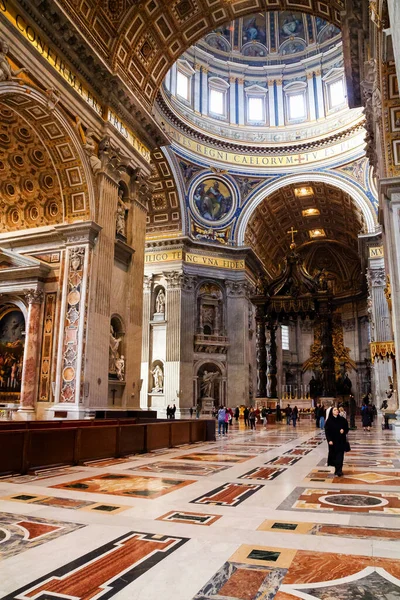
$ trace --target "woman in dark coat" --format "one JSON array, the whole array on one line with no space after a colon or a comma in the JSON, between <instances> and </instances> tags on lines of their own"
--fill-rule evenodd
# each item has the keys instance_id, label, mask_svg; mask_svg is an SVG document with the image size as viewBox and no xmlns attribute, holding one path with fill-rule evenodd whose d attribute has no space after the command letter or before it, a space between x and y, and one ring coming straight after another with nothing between
<instances>
[{"instance_id":1,"label":"woman in dark coat","mask_svg":"<svg viewBox=\"0 0 400 600\"><path fill-rule=\"evenodd\" d=\"M347 420L339 415L339 411L337 407L333 407L331 410L325 425L325 432L329 447L328 458L328 466L333 466L335 469L335 475L340 477L343 476L343 470L344 452L350 449L346 437L349 429Z\"/></svg>"},{"instance_id":2,"label":"woman in dark coat","mask_svg":"<svg viewBox=\"0 0 400 600\"><path fill-rule=\"evenodd\" d=\"M369 404L369 401L364 400L363 404L361 408L361 413L362 423L364 431L370 431L370 428L372 424L371 413L371 408Z\"/></svg>"}]
</instances>

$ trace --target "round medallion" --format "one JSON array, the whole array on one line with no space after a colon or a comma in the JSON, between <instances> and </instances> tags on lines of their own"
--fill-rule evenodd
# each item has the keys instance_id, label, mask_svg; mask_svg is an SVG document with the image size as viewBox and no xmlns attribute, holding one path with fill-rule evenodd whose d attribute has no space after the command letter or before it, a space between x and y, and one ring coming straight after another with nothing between
<instances>
[{"instance_id":1,"label":"round medallion","mask_svg":"<svg viewBox=\"0 0 400 600\"><path fill-rule=\"evenodd\" d=\"M361 508L368 508L387 505L388 501L382 498L360 494L336 494L319 497L319 501L325 504L342 507Z\"/></svg>"},{"instance_id":2,"label":"round medallion","mask_svg":"<svg viewBox=\"0 0 400 600\"><path fill-rule=\"evenodd\" d=\"M79 303L80 297L80 293L76 290L72 291L71 291L68 296L68 301L69 305L75 305Z\"/></svg>"},{"instance_id":3,"label":"round medallion","mask_svg":"<svg viewBox=\"0 0 400 600\"><path fill-rule=\"evenodd\" d=\"M220 177L214 177L207 176L196 180L192 186L190 194L190 204L193 212L200 221L209 225L221 225L229 221L236 209L236 195L233 187L229 181Z\"/></svg>"},{"instance_id":4,"label":"round medallion","mask_svg":"<svg viewBox=\"0 0 400 600\"><path fill-rule=\"evenodd\" d=\"M75 369L72 367L66 367L63 371L63 380L67 382L70 382L74 380L75 376Z\"/></svg>"}]
</instances>

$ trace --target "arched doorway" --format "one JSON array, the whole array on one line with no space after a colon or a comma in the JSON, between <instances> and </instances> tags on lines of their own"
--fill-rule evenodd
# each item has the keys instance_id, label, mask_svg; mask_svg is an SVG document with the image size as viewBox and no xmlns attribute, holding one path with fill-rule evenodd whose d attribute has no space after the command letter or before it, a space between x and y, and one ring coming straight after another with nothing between
<instances>
[{"instance_id":1,"label":"arched doorway","mask_svg":"<svg viewBox=\"0 0 400 600\"><path fill-rule=\"evenodd\" d=\"M19 307L14 304L8 303L0 307L0 402L10 404L18 403L20 399L23 371L23 361L25 341L25 316Z\"/></svg>"}]
</instances>

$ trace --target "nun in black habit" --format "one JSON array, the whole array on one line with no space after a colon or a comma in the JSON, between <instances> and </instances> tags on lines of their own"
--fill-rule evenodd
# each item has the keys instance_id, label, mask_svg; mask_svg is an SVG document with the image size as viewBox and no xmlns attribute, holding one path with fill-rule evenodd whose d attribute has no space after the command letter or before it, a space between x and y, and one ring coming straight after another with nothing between
<instances>
[{"instance_id":1,"label":"nun in black habit","mask_svg":"<svg viewBox=\"0 0 400 600\"><path fill-rule=\"evenodd\" d=\"M343 476L343 470L344 453L350 450L350 447L346 437L349 429L347 419L339 415L339 411L337 407L333 407L325 424L325 432L329 450L328 455L328 466L333 466L335 469L335 475L340 477Z\"/></svg>"}]
</instances>

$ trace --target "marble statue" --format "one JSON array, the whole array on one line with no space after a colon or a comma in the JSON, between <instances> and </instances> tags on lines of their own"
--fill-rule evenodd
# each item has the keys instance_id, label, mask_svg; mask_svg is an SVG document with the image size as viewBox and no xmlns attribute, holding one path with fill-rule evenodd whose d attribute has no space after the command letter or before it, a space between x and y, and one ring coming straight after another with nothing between
<instances>
[{"instance_id":1,"label":"marble statue","mask_svg":"<svg viewBox=\"0 0 400 600\"><path fill-rule=\"evenodd\" d=\"M152 371L153 378L153 382L154 380L152 391L157 392L162 392L163 390L163 385L164 375L162 369L159 365L156 365Z\"/></svg>"},{"instance_id":2,"label":"marble statue","mask_svg":"<svg viewBox=\"0 0 400 600\"><path fill-rule=\"evenodd\" d=\"M157 295L156 300L156 313L164 313L165 311L165 294L163 289L160 289Z\"/></svg>"},{"instance_id":3,"label":"marble statue","mask_svg":"<svg viewBox=\"0 0 400 600\"><path fill-rule=\"evenodd\" d=\"M29 72L27 68L22 68L14 70L9 63L7 59L7 56L9 49L8 43L0 39L0 82L11 81L17 78L20 73L27 73Z\"/></svg>"},{"instance_id":4,"label":"marble statue","mask_svg":"<svg viewBox=\"0 0 400 600\"><path fill-rule=\"evenodd\" d=\"M115 333L112 325L110 329L109 350L109 373L116 373L116 364L119 357L118 351L120 343L122 338L115 337Z\"/></svg>"},{"instance_id":5,"label":"marble statue","mask_svg":"<svg viewBox=\"0 0 400 600\"><path fill-rule=\"evenodd\" d=\"M123 381L125 378L125 359L123 355L119 356L121 357L116 358L115 363L115 368L117 375L118 380Z\"/></svg>"},{"instance_id":6,"label":"marble statue","mask_svg":"<svg viewBox=\"0 0 400 600\"><path fill-rule=\"evenodd\" d=\"M116 216L116 234L121 236L126 237L126 212L127 208L125 203L122 198L123 198L123 191L120 187L118 194L119 195Z\"/></svg>"},{"instance_id":7,"label":"marble statue","mask_svg":"<svg viewBox=\"0 0 400 600\"><path fill-rule=\"evenodd\" d=\"M211 396L212 391L213 383L218 374L217 372L208 372L206 369L203 374L203 375L201 383L201 397L204 398L210 398Z\"/></svg>"}]
</instances>

